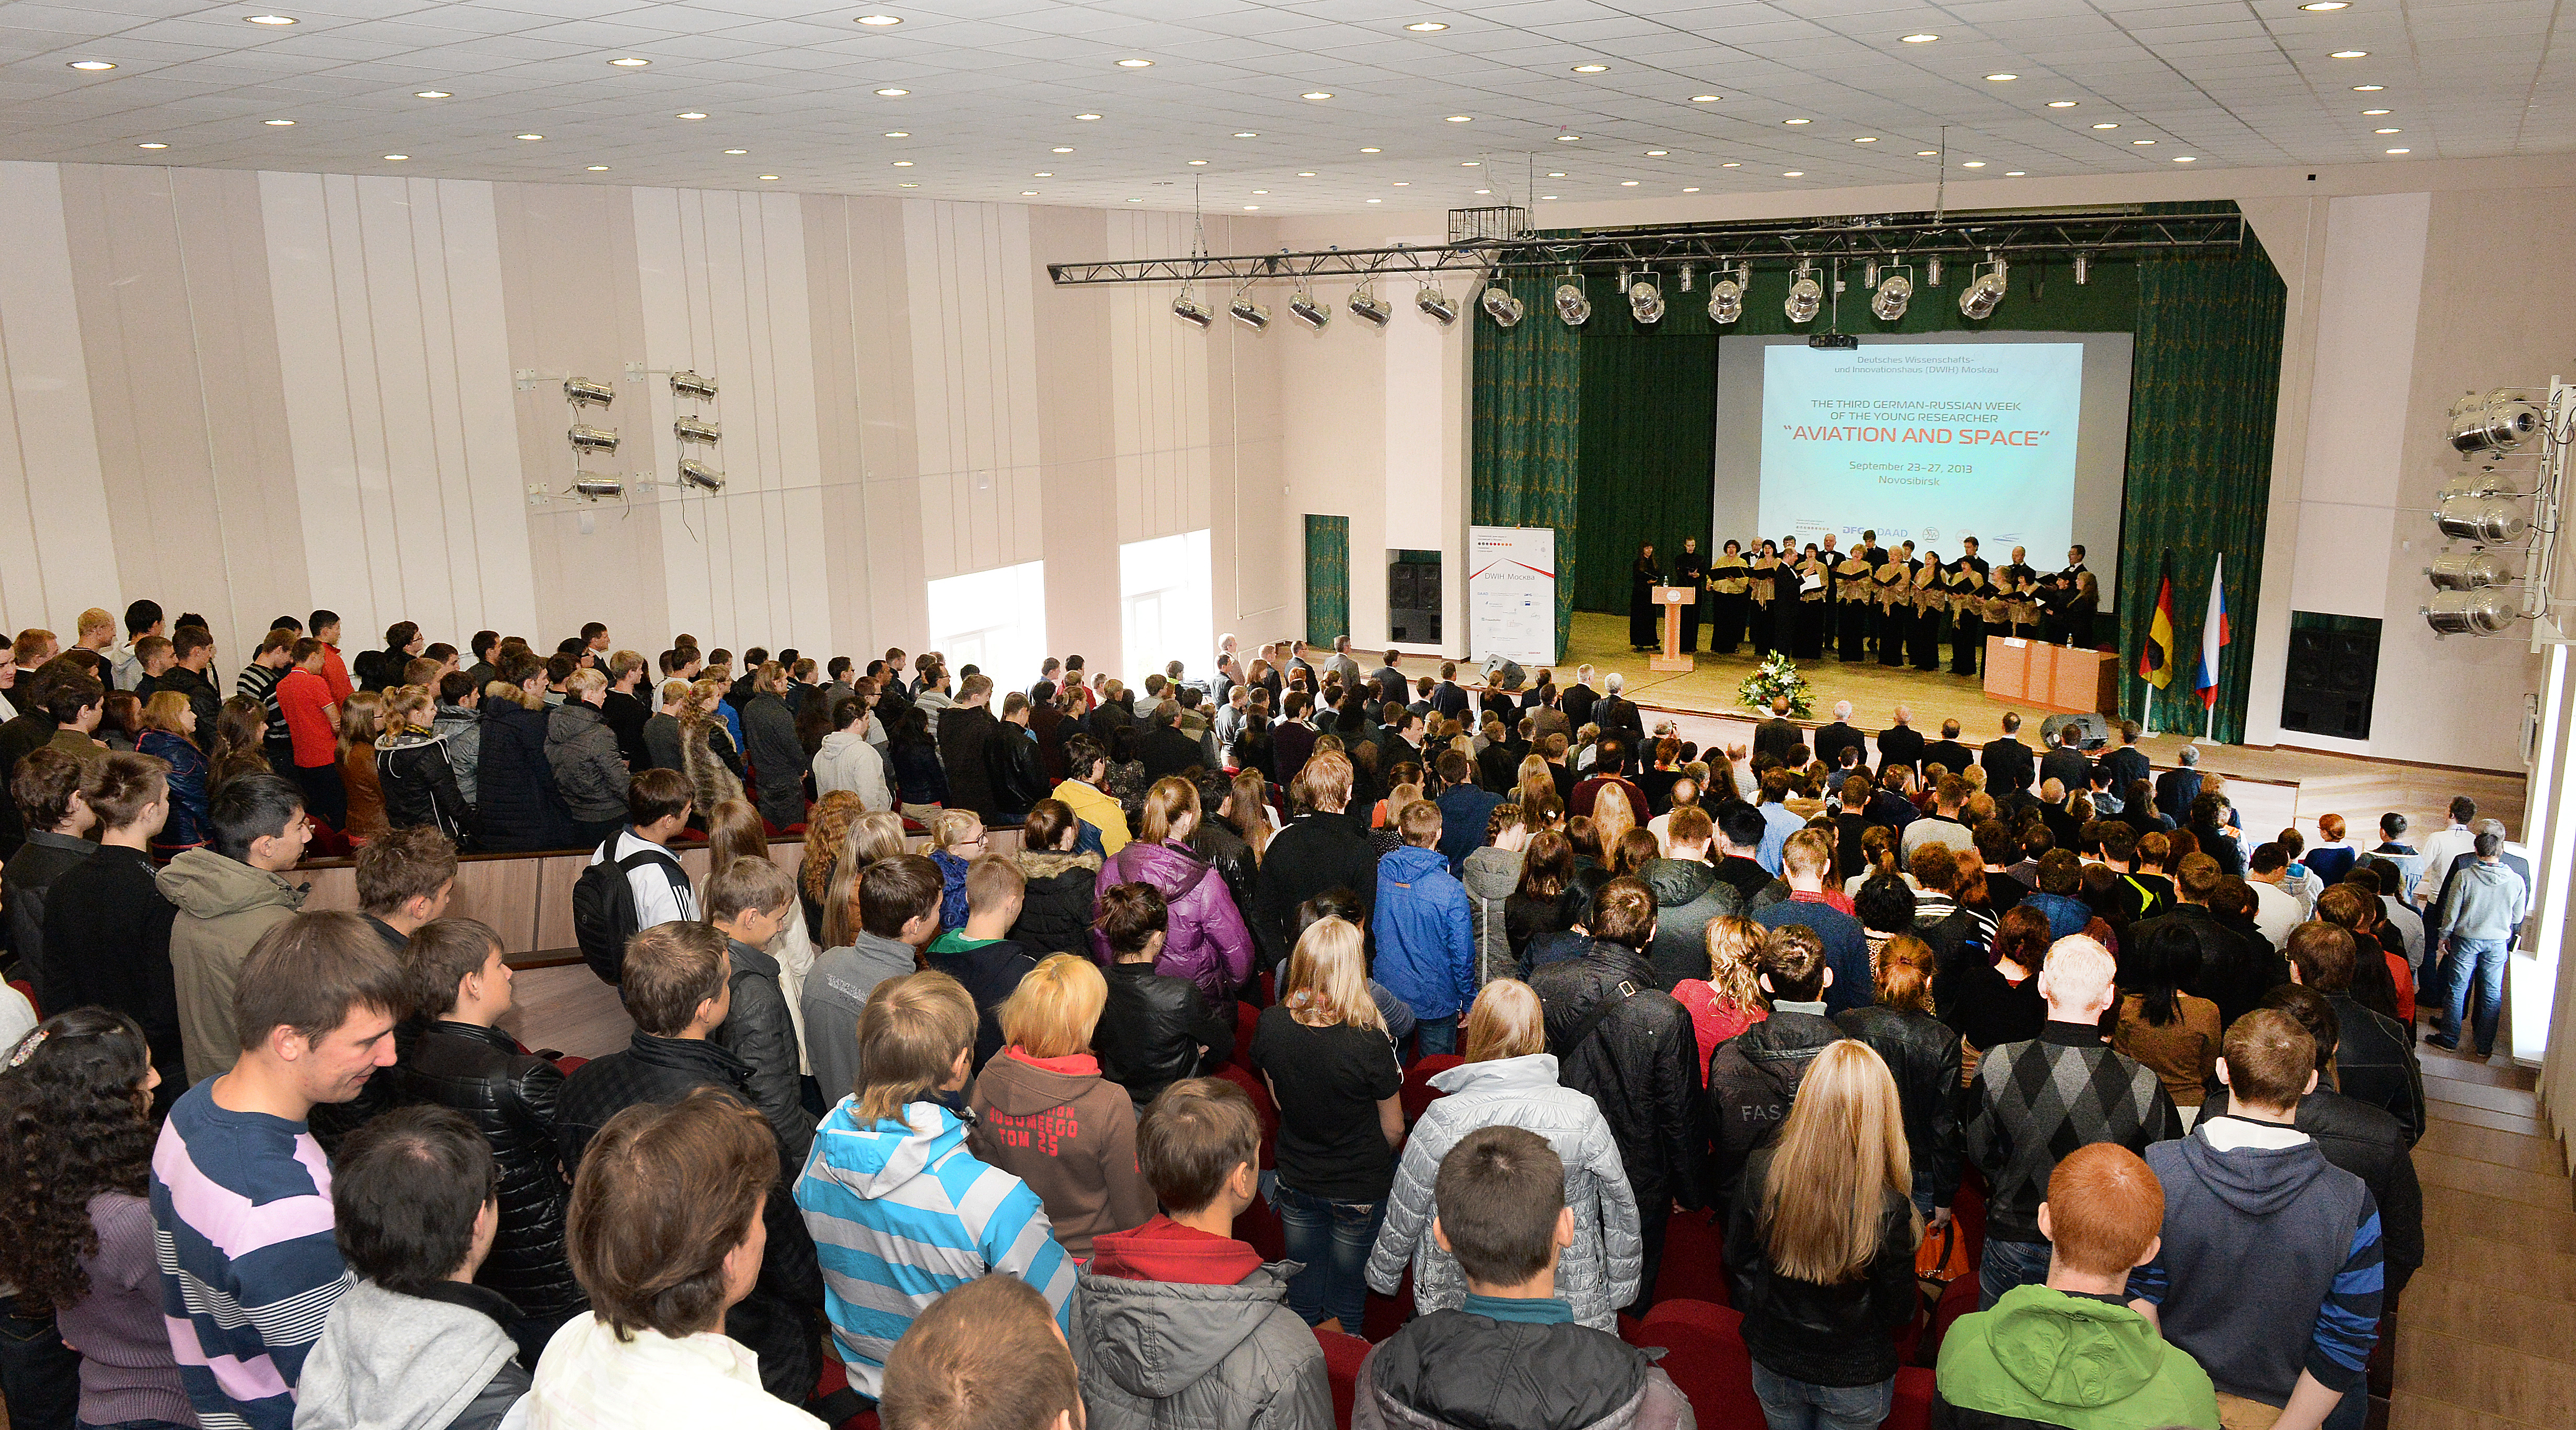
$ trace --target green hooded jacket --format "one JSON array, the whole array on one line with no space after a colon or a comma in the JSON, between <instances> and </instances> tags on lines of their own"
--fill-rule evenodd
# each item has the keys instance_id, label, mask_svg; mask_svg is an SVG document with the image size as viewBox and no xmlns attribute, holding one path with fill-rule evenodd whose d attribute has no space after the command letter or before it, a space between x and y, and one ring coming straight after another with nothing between
<instances>
[{"instance_id":1,"label":"green hooded jacket","mask_svg":"<svg viewBox=\"0 0 2576 1430\"><path fill-rule=\"evenodd\" d=\"M1939 1396L1956 1410L2033 1421L2074 1430L2152 1430L2173 1425L2219 1430L2219 1412L2210 1378L2187 1352L2165 1342L2152 1324L2130 1309L2036 1285L2022 1285L2006 1293L1993 1310L1961 1317L1947 1333L1940 1348L1937 1376ZM1980 1417L1973 1413L1959 1417L1971 1425Z\"/></svg>"}]
</instances>

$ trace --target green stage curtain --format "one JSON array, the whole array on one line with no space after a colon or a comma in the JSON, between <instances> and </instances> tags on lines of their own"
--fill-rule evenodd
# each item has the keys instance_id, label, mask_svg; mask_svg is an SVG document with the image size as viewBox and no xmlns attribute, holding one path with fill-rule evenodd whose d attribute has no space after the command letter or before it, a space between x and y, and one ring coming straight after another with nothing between
<instances>
[{"instance_id":1,"label":"green stage curtain","mask_svg":"<svg viewBox=\"0 0 2576 1430\"><path fill-rule=\"evenodd\" d=\"M2201 735L2207 717L2193 687L2213 565L2224 555L2225 605L2232 640L2223 653L2213 728L2218 742L2243 740L2267 510L2285 313L2285 286L2249 230L2243 251L2223 258L2159 256L2140 263L2119 601L2123 710L2155 730ZM2135 674L2153 612L2162 556L2173 556L2175 676L2152 700Z\"/></svg>"},{"instance_id":2,"label":"green stage curtain","mask_svg":"<svg viewBox=\"0 0 2576 1430\"><path fill-rule=\"evenodd\" d=\"M1577 527L1574 606L1585 610L1627 612L1631 594L1631 569L1642 542L1653 542L1661 568L1670 573L1686 536L1701 536L1704 558L1711 519L1717 348L1714 339L1703 335L1611 330L1585 334L1581 340L1581 435L1577 504L1584 517ZM1562 327L1551 314L1536 320ZM1618 317L1631 329L1623 303Z\"/></svg>"},{"instance_id":3,"label":"green stage curtain","mask_svg":"<svg viewBox=\"0 0 2576 1430\"><path fill-rule=\"evenodd\" d=\"M1554 318L1546 297L1553 283L1523 276L1502 282L1526 304L1527 314L1517 327L1503 330L1473 307L1462 320L1473 323L1471 521L1476 525L1553 528L1556 532L1556 642L1560 652L1570 640L1570 616L1579 568L1577 511L1581 351L1578 336Z\"/></svg>"},{"instance_id":4,"label":"green stage curtain","mask_svg":"<svg viewBox=\"0 0 2576 1430\"><path fill-rule=\"evenodd\" d=\"M1305 518L1304 582L1306 614L1305 640L1329 650L1334 639L1350 633L1350 519L1346 516L1308 514Z\"/></svg>"}]
</instances>

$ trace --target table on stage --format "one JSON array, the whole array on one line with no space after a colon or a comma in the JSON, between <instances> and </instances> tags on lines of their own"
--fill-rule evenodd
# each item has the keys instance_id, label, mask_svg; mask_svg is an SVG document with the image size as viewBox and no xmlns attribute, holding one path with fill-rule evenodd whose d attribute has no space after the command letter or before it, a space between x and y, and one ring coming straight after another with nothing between
<instances>
[{"instance_id":1,"label":"table on stage","mask_svg":"<svg viewBox=\"0 0 2576 1430\"><path fill-rule=\"evenodd\" d=\"M2117 708L2116 654L2089 648L2069 647L2010 637L1988 636L1985 653L1985 693L1992 697L2063 713L2115 713Z\"/></svg>"},{"instance_id":2,"label":"table on stage","mask_svg":"<svg viewBox=\"0 0 2576 1430\"><path fill-rule=\"evenodd\" d=\"M1650 657L1649 668L1657 672L1687 672L1695 669L1694 657L1681 651L1680 625L1682 612L1697 603L1699 592L1695 587L1657 586L1651 589L1654 602L1662 608L1662 646L1660 652Z\"/></svg>"}]
</instances>

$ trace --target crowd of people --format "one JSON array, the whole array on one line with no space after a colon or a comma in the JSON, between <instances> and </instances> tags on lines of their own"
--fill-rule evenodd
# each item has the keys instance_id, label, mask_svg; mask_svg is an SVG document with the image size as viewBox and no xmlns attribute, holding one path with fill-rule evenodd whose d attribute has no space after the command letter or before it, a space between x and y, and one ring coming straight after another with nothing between
<instances>
[{"instance_id":1,"label":"crowd of people","mask_svg":"<svg viewBox=\"0 0 2576 1430\"><path fill-rule=\"evenodd\" d=\"M1888 1415L1924 1239L1980 1208L1979 1307L1940 1342L1942 1424L2359 1426L2367 1355L2422 1251L2416 980L2443 1041L2492 1045L2491 981L2528 907L2529 870L2464 800L2419 851L2394 814L2362 851L2336 816L2254 843L2196 754L2157 776L2128 726L2098 759L2067 729L2035 751L2010 714L1995 741L1775 717L1744 748L1695 748L1626 699L1619 675L1421 674L1288 640L1125 685L1052 659L993 713L993 676L928 655L825 664L672 645L649 713L642 664L593 626L542 661L522 642L477 636L469 668L404 624L344 675L325 611L265 639L248 694L219 705L194 840L174 840L181 762L100 733L120 652L21 634L0 745L15 823L0 900L33 1004L0 1033L0 1289L10 1296L0 1351L12 1427L813 1425L873 1408L888 1430L1334 1423L1326 1348L1410 1282L1410 1317L1365 1352L1349 1424L1547 1429L1692 1425L1691 1405L1622 1330L1656 1304L1678 1217L1712 1229L1772 1430L1874 1426ZM509 1035L514 948L450 907L460 849L587 847L574 924L635 1026L625 1049L580 1063ZM202 624L150 647L159 612L137 607L132 676L186 707L211 683ZM332 837L354 849L357 912L306 910L295 867ZM698 837L710 872L690 879L672 848ZM769 842L802 835L793 873Z\"/></svg>"}]
</instances>

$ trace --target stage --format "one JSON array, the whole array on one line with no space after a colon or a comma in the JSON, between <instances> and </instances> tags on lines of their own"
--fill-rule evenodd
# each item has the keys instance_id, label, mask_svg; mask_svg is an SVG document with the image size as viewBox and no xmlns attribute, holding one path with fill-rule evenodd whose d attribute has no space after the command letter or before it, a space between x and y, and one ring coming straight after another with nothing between
<instances>
[{"instance_id":1,"label":"stage","mask_svg":"<svg viewBox=\"0 0 2576 1430\"><path fill-rule=\"evenodd\" d=\"M2517 837L2521 832L2525 782L2521 773L2447 770L2280 747L2231 746L2191 741L2179 735L2148 735L2139 744L2158 771L2174 766L2185 743L2201 745L2201 768L2225 774L2248 831L2273 831L2294 824L2313 842L2319 813L2341 813L2358 848L2375 843L2376 818L2390 809L2407 814L2416 840L2443 826L2448 800L2462 793L2476 800L2481 814L2500 818ZM1658 712L1670 712L1682 739L1748 745L1755 715L1739 708L1736 688L1759 662L1748 648L1728 657L1700 652L1691 672L1654 673L1647 654L1628 648L1626 616L1577 611L1566 657L1555 669L1559 688L1572 684L1574 669L1584 663L1624 675L1627 695L1646 710L1650 731ZM1894 707L1905 705L1926 740L1938 740L1943 719L1959 719L1962 741L1974 748L2000 736L2000 716L2016 706L1984 695L1981 676L1957 676L1941 671L1883 667L1873 660L1846 664L1830 656L1798 665L1815 696L1809 725L1830 722L1836 701L1851 701L1854 725L1871 734L1891 724ZM2023 740L2037 749L2043 711L2023 707ZM2158 700L2193 698L2178 686L2158 693Z\"/></svg>"}]
</instances>

